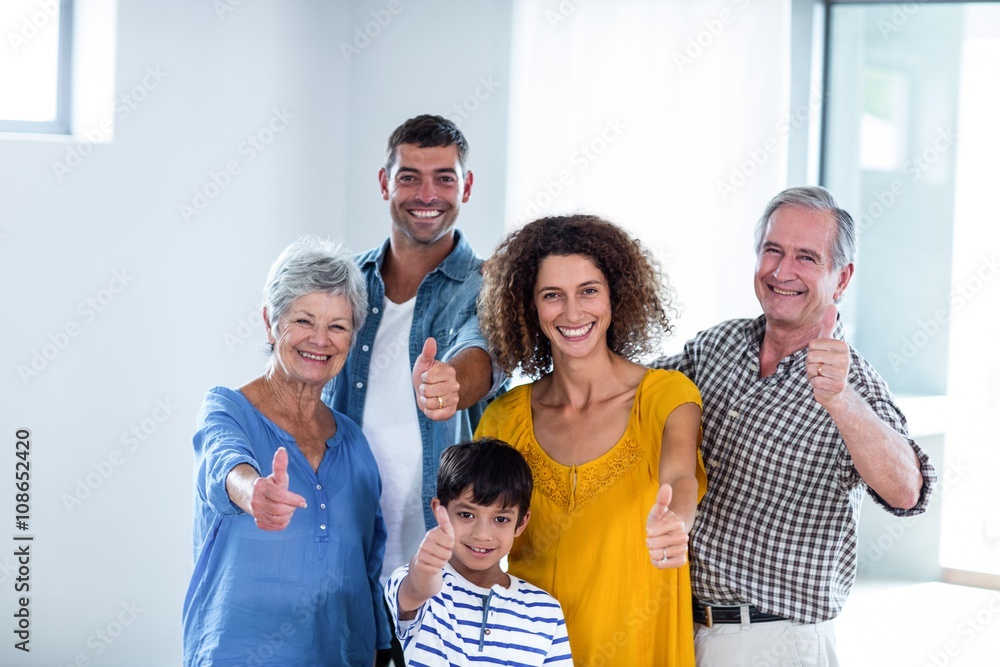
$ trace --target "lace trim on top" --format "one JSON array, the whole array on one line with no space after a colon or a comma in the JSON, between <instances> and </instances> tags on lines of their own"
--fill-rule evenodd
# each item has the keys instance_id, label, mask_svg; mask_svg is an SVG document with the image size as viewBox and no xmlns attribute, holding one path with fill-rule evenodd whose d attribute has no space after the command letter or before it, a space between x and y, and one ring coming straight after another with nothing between
<instances>
[{"instance_id":1,"label":"lace trim on top","mask_svg":"<svg viewBox=\"0 0 1000 667\"><path fill-rule=\"evenodd\" d=\"M555 461L547 455L535 439L533 423L531 416L531 391L529 387L527 398L531 449L522 452L533 474L535 488L560 507L569 510L581 508L600 496L635 467L643 459L643 452L635 435L633 425L638 398L637 394L625 433L611 449L596 459L577 466L566 466Z\"/></svg>"}]
</instances>

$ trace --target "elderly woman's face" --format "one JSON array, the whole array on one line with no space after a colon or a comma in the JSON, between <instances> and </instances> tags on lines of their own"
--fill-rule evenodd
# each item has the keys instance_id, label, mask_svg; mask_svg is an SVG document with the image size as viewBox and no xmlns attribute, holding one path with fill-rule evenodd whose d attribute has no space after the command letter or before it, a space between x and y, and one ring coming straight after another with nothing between
<instances>
[{"instance_id":1,"label":"elderly woman's face","mask_svg":"<svg viewBox=\"0 0 1000 667\"><path fill-rule=\"evenodd\" d=\"M300 382L323 385L336 375L341 370L350 348L353 323L352 312L349 302L344 296L321 293L311 293L295 299L277 323L277 340L270 330L267 337L274 346L274 368L285 375L287 379Z\"/></svg>"}]
</instances>

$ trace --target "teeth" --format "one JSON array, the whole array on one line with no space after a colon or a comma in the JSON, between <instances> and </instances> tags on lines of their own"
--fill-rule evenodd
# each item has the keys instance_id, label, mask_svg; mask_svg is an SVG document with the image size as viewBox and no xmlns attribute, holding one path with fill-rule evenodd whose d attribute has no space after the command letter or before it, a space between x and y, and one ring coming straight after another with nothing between
<instances>
[{"instance_id":1,"label":"teeth","mask_svg":"<svg viewBox=\"0 0 1000 667\"><path fill-rule=\"evenodd\" d=\"M434 210L424 210L420 211L414 210L409 212L415 217L426 219L433 218L437 217L442 214L442 211Z\"/></svg>"},{"instance_id":2,"label":"teeth","mask_svg":"<svg viewBox=\"0 0 1000 667\"><path fill-rule=\"evenodd\" d=\"M305 352L300 352L301 355L309 359L321 361L325 361L329 359L329 355L316 355Z\"/></svg>"},{"instance_id":3,"label":"teeth","mask_svg":"<svg viewBox=\"0 0 1000 667\"><path fill-rule=\"evenodd\" d=\"M491 549L479 548L470 546L469 548L475 552L484 554L488 553L492 550Z\"/></svg>"},{"instance_id":4,"label":"teeth","mask_svg":"<svg viewBox=\"0 0 1000 667\"><path fill-rule=\"evenodd\" d=\"M595 324L592 323L576 329L569 329L562 327L556 327L565 337L572 338L582 337L590 331Z\"/></svg>"},{"instance_id":5,"label":"teeth","mask_svg":"<svg viewBox=\"0 0 1000 667\"><path fill-rule=\"evenodd\" d=\"M800 294L800 292L794 291L788 291L779 289L775 287L772 287L772 290L776 293L780 295L794 296Z\"/></svg>"}]
</instances>

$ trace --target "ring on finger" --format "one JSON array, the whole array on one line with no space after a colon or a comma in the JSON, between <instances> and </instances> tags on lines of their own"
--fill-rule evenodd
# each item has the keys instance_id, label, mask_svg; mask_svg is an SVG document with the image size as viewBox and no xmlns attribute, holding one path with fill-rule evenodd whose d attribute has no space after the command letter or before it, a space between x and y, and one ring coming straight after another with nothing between
<instances>
[{"instance_id":1,"label":"ring on finger","mask_svg":"<svg viewBox=\"0 0 1000 667\"><path fill-rule=\"evenodd\" d=\"M668 561L667 549L663 547L663 553L662 555L661 562L665 562L664 563Z\"/></svg>"},{"instance_id":2,"label":"ring on finger","mask_svg":"<svg viewBox=\"0 0 1000 667\"><path fill-rule=\"evenodd\" d=\"M437 397L439 405L438 409L442 409L444 407L444 403L442 395Z\"/></svg>"},{"instance_id":3,"label":"ring on finger","mask_svg":"<svg viewBox=\"0 0 1000 667\"><path fill-rule=\"evenodd\" d=\"M817 372L817 376L823 376L823 362L819 362Z\"/></svg>"}]
</instances>

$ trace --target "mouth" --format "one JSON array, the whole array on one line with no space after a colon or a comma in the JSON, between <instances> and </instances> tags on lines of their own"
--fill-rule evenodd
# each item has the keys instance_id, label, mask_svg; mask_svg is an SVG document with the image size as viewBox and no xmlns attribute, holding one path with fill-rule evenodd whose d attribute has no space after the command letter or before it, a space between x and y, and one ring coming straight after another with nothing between
<instances>
[{"instance_id":1,"label":"mouth","mask_svg":"<svg viewBox=\"0 0 1000 667\"><path fill-rule=\"evenodd\" d=\"M443 215L444 211L435 209L407 209L407 212L412 216L418 219L425 220L429 220L434 219Z\"/></svg>"},{"instance_id":2,"label":"mouth","mask_svg":"<svg viewBox=\"0 0 1000 667\"><path fill-rule=\"evenodd\" d=\"M303 358L315 361L324 362L328 361L331 357L331 355L319 355L310 353L303 351L298 351L298 354Z\"/></svg>"},{"instance_id":3,"label":"mouth","mask_svg":"<svg viewBox=\"0 0 1000 667\"><path fill-rule=\"evenodd\" d=\"M579 328L556 327L560 334L569 339L578 339L587 335L594 327L596 323L592 322Z\"/></svg>"},{"instance_id":4,"label":"mouth","mask_svg":"<svg viewBox=\"0 0 1000 667\"><path fill-rule=\"evenodd\" d=\"M484 548L476 547L469 545L465 546L476 555L485 557L492 553L496 549L492 548Z\"/></svg>"},{"instance_id":5,"label":"mouth","mask_svg":"<svg viewBox=\"0 0 1000 667\"><path fill-rule=\"evenodd\" d=\"M783 290L771 285L768 285L768 288L773 292L779 295L784 296L797 296L802 294L805 292L799 291Z\"/></svg>"}]
</instances>

